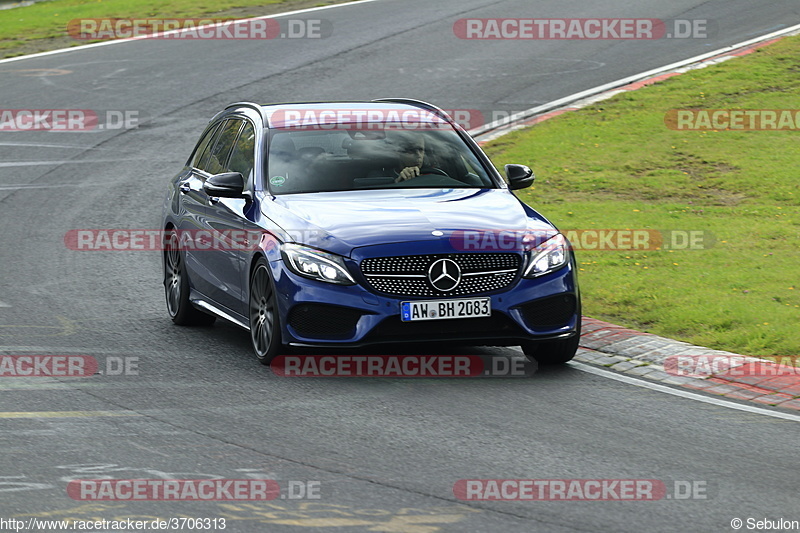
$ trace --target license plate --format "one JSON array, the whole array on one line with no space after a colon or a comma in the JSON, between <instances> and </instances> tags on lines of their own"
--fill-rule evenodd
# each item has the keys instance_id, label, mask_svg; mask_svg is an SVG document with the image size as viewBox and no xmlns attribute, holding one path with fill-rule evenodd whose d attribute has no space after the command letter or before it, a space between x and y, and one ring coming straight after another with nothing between
<instances>
[{"instance_id":1,"label":"license plate","mask_svg":"<svg viewBox=\"0 0 800 533\"><path fill-rule=\"evenodd\" d=\"M474 299L462 299L413 301L401 302L401 320L405 322L428 320L486 317L491 316L491 298L476 298Z\"/></svg>"}]
</instances>

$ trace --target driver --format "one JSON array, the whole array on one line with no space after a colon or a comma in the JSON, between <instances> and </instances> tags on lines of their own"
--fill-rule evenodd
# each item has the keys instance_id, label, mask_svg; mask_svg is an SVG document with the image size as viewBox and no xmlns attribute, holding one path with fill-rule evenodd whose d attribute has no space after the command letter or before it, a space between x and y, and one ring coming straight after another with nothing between
<instances>
[{"instance_id":1,"label":"driver","mask_svg":"<svg viewBox=\"0 0 800 533\"><path fill-rule=\"evenodd\" d=\"M423 164L423 160L425 156L425 141L424 136L420 135L409 136L401 136L398 143L398 168L396 169L397 177L394 181L397 183L411 179L420 175L420 170Z\"/></svg>"}]
</instances>

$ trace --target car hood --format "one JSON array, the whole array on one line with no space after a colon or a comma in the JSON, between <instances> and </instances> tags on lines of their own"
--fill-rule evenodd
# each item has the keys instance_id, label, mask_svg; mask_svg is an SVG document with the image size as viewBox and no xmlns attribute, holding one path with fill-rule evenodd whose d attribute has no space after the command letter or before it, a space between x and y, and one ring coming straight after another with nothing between
<instances>
[{"instance_id":1,"label":"car hood","mask_svg":"<svg viewBox=\"0 0 800 533\"><path fill-rule=\"evenodd\" d=\"M460 232L489 232L529 230L554 234L554 227L534 210L526 206L505 189L406 189L402 190L350 191L279 195L264 204L264 214L288 233L288 239L349 257L355 248L396 243L442 240Z\"/></svg>"}]
</instances>

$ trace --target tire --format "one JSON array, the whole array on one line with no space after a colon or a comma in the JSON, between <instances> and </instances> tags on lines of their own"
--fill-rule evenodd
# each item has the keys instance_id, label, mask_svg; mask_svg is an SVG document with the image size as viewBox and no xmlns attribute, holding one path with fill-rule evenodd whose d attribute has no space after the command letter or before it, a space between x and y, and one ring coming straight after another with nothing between
<instances>
[{"instance_id":1,"label":"tire","mask_svg":"<svg viewBox=\"0 0 800 533\"><path fill-rule=\"evenodd\" d=\"M189 300L189 282L183 258L180 252L177 233L173 230L168 233L165 243L164 260L164 281L167 309L174 323L183 326L207 326L213 324L216 318L195 308Z\"/></svg>"},{"instance_id":2,"label":"tire","mask_svg":"<svg viewBox=\"0 0 800 533\"><path fill-rule=\"evenodd\" d=\"M530 341L521 345L522 350L528 359L536 362L541 365L554 365L563 364L573 359L579 346L581 329L581 322L579 318L576 334L566 339L547 341Z\"/></svg>"},{"instance_id":3,"label":"tire","mask_svg":"<svg viewBox=\"0 0 800 533\"><path fill-rule=\"evenodd\" d=\"M261 257L257 262L251 275L249 289L249 311L251 342L257 358L262 364L267 365L280 353L281 347L280 321L277 306L275 287L267 262Z\"/></svg>"}]
</instances>

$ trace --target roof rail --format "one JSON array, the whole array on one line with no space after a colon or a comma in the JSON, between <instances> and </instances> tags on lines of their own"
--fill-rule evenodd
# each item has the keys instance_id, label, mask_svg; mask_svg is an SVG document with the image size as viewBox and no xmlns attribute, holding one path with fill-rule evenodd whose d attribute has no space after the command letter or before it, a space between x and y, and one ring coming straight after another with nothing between
<instances>
[{"instance_id":1,"label":"roof rail","mask_svg":"<svg viewBox=\"0 0 800 533\"><path fill-rule=\"evenodd\" d=\"M225 109L229 109L235 107L249 107L254 109L261 113L261 106L255 103L243 101L235 102L226 106Z\"/></svg>"},{"instance_id":2,"label":"roof rail","mask_svg":"<svg viewBox=\"0 0 800 533\"><path fill-rule=\"evenodd\" d=\"M252 102L240 101L227 105L224 110L219 113L223 113L229 109L237 107L246 107L254 110L258 112L262 119L263 125L266 125L267 120L266 115L262 106L258 104Z\"/></svg>"},{"instance_id":3,"label":"roof rail","mask_svg":"<svg viewBox=\"0 0 800 533\"><path fill-rule=\"evenodd\" d=\"M452 123L453 119L442 109L434 105L424 101L407 98L382 98L373 100L373 102L398 103L405 104L432 111L437 115L444 119L448 122Z\"/></svg>"}]
</instances>

